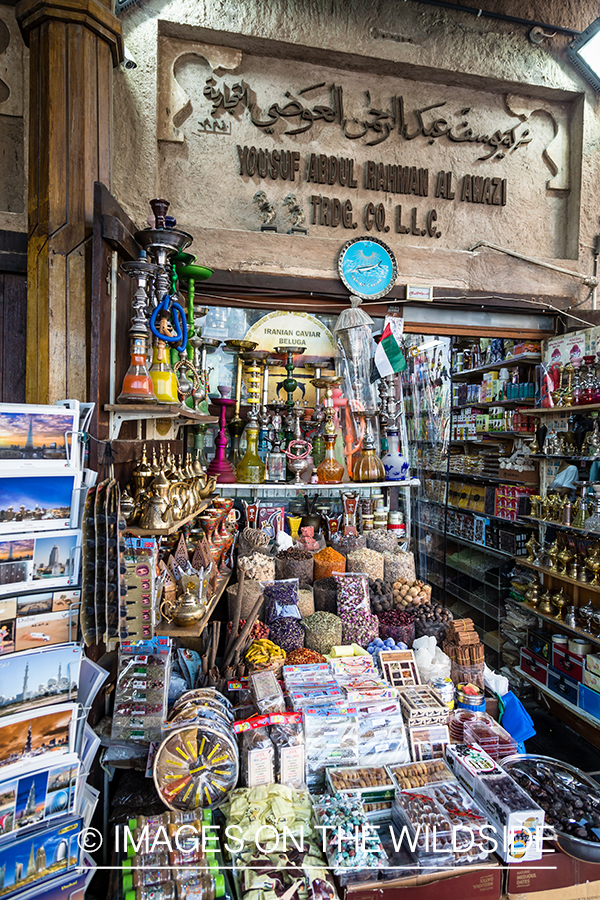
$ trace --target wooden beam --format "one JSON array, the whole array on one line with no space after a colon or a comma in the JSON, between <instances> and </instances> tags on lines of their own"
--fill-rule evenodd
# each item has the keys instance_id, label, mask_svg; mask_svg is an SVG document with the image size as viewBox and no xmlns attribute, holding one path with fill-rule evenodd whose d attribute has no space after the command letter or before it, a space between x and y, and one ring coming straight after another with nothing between
<instances>
[{"instance_id":1,"label":"wooden beam","mask_svg":"<svg viewBox=\"0 0 600 900\"><path fill-rule=\"evenodd\" d=\"M15 13L30 53L28 260L27 354L27 402L50 403L66 397L86 400L89 392L89 369L92 223L94 181L110 182L109 116L105 107L111 88L112 67L124 57L120 21L98 0L19 0Z\"/></svg>"}]
</instances>

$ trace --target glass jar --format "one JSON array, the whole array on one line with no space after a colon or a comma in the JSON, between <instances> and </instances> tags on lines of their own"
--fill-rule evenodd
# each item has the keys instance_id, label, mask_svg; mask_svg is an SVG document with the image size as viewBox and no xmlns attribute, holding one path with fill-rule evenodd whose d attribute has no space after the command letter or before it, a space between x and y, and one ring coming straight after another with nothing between
<instances>
[{"instance_id":1,"label":"glass jar","mask_svg":"<svg viewBox=\"0 0 600 900\"><path fill-rule=\"evenodd\" d=\"M155 403L157 399L153 389L153 383L148 371L146 361L146 338L138 333L131 336L130 355L130 365L122 383L122 391L117 399L118 403L129 402L127 403L144 402Z\"/></svg>"}]
</instances>

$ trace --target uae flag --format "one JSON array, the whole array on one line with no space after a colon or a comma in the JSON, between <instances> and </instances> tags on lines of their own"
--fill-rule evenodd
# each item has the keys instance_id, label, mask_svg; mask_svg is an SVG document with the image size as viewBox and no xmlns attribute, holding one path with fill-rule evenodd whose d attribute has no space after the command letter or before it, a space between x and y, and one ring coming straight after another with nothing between
<instances>
[{"instance_id":1,"label":"uae flag","mask_svg":"<svg viewBox=\"0 0 600 900\"><path fill-rule=\"evenodd\" d=\"M404 371L407 366L402 349L403 319L396 317L386 316L384 330L375 351L371 379L372 383L391 374Z\"/></svg>"}]
</instances>

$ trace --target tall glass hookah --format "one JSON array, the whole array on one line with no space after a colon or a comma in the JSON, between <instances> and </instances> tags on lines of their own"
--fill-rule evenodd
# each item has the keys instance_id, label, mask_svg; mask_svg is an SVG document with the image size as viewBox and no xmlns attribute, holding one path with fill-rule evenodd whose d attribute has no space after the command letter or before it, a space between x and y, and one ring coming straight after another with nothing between
<instances>
[{"instance_id":1,"label":"tall glass hookah","mask_svg":"<svg viewBox=\"0 0 600 900\"><path fill-rule=\"evenodd\" d=\"M248 419L245 430L246 444L246 452L236 468L238 482L254 484L265 482L266 467L258 452L258 441L260 428L259 419L259 412L261 389L261 364L269 355L268 351L248 351L240 353L241 359L246 363L245 372L245 378L249 410Z\"/></svg>"},{"instance_id":2,"label":"tall glass hookah","mask_svg":"<svg viewBox=\"0 0 600 900\"><path fill-rule=\"evenodd\" d=\"M229 461L235 469L243 456L240 447L242 436L245 430L245 421L240 417L243 361L241 353L252 351L258 346L257 342L237 339L231 339L224 342L230 352L237 354L234 414L228 425L228 431L231 439L229 455Z\"/></svg>"},{"instance_id":3,"label":"tall glass hookah","mask_svg":"<svg viewBox=\"0 0 600 900\"><path fill-rule=\"evenodd\" d=\"M147 319L150 302L150 287L159 272L159 266L148 261L146 251L142 249L139 260L122 262L120 269L130 277L137 280L137 286L132 303L132 316L130 330L130 365L123 381L121 393L117 399L117 403L157 403L157 398L154 392L153 383L147 368L147 359L150 334Z\"/></svg>"},{"instance_id":4,"label":"tall glass hookah","mask_svg":"<svg viewBox=\"0 0 600 900\"><path fill-rule=\"evenodd\" d=\"M168 347L177 347L182 350L187 347L187 324L184 312L180 305L172 301L172 281L170 277L172 270L172 258L186 249L192 243L193 237L188 233L175 228L175 220L167 215L169 205L168 201L161 199L150 200L155 226L136 232L135 239L151 257L159 269L155 276L154 283L155 294L153 310L150 319L150 328L155 338L150 375L157 400L164 403L179 403L177 379L169 360Z\"/></svg>"}]
</instances>

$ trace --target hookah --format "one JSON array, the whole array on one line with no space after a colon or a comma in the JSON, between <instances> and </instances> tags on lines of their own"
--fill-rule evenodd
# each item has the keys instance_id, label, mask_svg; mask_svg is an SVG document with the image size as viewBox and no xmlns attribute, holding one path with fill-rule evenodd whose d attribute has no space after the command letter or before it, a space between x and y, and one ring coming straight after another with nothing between
<instances>
[{"instance_id":1,"label":"hookah","mask_svg":"<svg viewBox=\"0 0 600 900\"><path fill-rule=\"evenodd\" d=\"M137 279L137 287L132 303L132 316L130 330L130 365L123 381L122 390L117 400L118 403L157 403L157 398L154 392L152 380L147 369L147 358L149 331L146 319L146 311L149 305L148 289L152 278L159 272L158 266L149 262L145 251L141 251L139 260L123 262L120 269L131 277Z\"/></svg>"},{"instance_id":2,"label":"hookah","mask_svg":"<svg viewBox=\"0 0 600 900\"><path fill-rule=\"evenodd\" d=\"M344 474L344 466L335 458L335 448L337 437L334 421L335 411L333 399L333 388L340 385L343 379L336 376L322 376L311 381L318 393L320 402L320 391L325 389L325 397L323 403L323 413L325 420L323 439L325 446L324 457L317 467L318 483L334 484L342 482Z\"/></svg>"},{"instance_id":3,"label":"hookah","mask_svg":"<svg viewBox=\"0 0 600 900\"><path fill-rule=\"evenodd\" d=\"M262 395L262 401L258 413L258 417L260 425L258 451L261 458L266 462L267 454L275 449L273 444L269 439L269 428L272 418L268 408L269 402L268 398L269 390L269 371L271 367L280 365L280 360L273 358L269 353L263 362Z\"/></svg>"},{"instance_id":4,"label":"hookah","mask_svg":"<svg viewBox=\"0 0 600 900\"><path fill-rule=\"evenodd\" d=\"M229 459L235 469L243 456L240 451L240 441L245 429L245 424L240 415L242 380L243 361L241 355L244 352L253 351L258 346L257 342L234 339L225 341L225 346L233 353L238 353L237 361L234 417L229 421L228 429L231 440Z\"/></svg>"},{"instance_id":5,"label":"hookah","mask_svg":"<svg viewBox=\"0 0 600 900\"><path fill-rule=\"evenodd\" d=\"M259 420L258 409L260 403L261 369L260 362L269 355L269 351L249 351L240 353L240 357L246 364L245 371L249 410L248 420L245 431L247 444L244 456L237 466L237 478L241 483L264 483L266 468L258 453Z\"/></svg>"},{"instance_id":6,"label":"hookah","mask_svg":"<svg viewBox=\"0 0 600 900\"><path fill-rule=\"evenodd\" d=\"M283 388L287 395L287 399L285 404L287 408L287 413L285 417L285 429L286 441L289 443L294 437L294 414L293 416L294 401L293 396L298 384L297 380L293 377L294 367L294 354L299 355L303 355L307 347L301 346L285 345L281 345L275 348L275 354L288 357L285 366L287 372L287 376L283 383Z\"/></svg>"},{"instance_id":7,"label":"hookah","mask_svg":"<svg viewBox=\"0 0 600 900\"><path fill-rule=\"evenodd\" d=\"M208 311L207 307L196 303L195 296L195 287L196 281L206 280L213 274L213 270L207 267L196 264L196 257L181 251L174 258L175 267L181 289L187 292L188 299L186 316L187 320L188 338L186 350L186 357L183 356L184 351L180 351L180 361L176 364L175 369L177 375L182 368L189 370L194 382L194 397L189 393L185 400L185 405L193 409L195 405L194 398L205 400L206 394L201 397L202 380L201 370L197 364L197 352L203 344L200 333L196 331L195 322L195 317L202 318Z\"/></svg>"},{"instance_id":8,"label":"hookah","mask_svg":"<svg viewBox=\"0 0 600 900\"><path fill-rule=\"evenodd\" d=\"M229 392L229 388L224 386L219 386L220 397L212 397L211 401L215 406L220 407L220 429L216 441L216 450L215 455L207 469L207 474L217 476L217 483L235 483L237 479L235 471L226 456L226 449L228 441L226 423L226 409L235 405L235 400L226 396Z\"/></svg>"},{"instance_id":9,"label":"hookah","mask_svg":"<svg viewBox=\"0 0 600 900\"><path fill-rule=\"evenodd\" d=\"M150 318L150 329L156 340L154 347L152 367L150 371L155 393L159 402L178 403L177 380L171 368L166 349L168 345L173 345L175 349L184 350L187 345L187 324L184 310L173 298L169 292L170 286L169 282L170 260L175 254L183 251L192 243L193 237L186 232L167 226L176 224L175 219L166 216L169 204L166 200L155 199L150 202L154 216L155 226L139 231L135 235L135 239L153 258L159 269L155 277L155 305Z\"/></svg>"},{"instance_id":10,"label":"hookah","mask_svg":"<svg viewBox=\"0 0 600 900\"><path fill-rule=\"evenodd\" d=\"M354 410L354 415L364 420L364 437L362 455L354 462L351 479L356 482L370 482L385 481L385 470L383 464L375 451L375 441L372 433L371 420L377 413L377 409Z\"/></svg>"}]
</instances>

